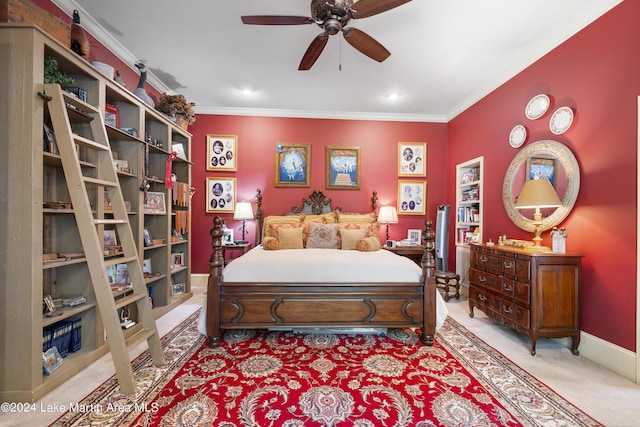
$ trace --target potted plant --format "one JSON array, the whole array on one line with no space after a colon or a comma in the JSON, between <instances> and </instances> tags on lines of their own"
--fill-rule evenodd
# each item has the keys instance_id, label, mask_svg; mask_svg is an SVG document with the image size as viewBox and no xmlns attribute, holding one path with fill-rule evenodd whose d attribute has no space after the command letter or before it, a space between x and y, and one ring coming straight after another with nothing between
<instances>
[{"instance_id":1,"label":"potted plant","mask_svg":"<svg viewBox=\"0 0 640 427\"><path fill-rule=\"evenodd\" d=\"M163 93L160 98L159 103L156 107L157 110L167 115L179 125L186 130L189 125L194 123L196 119L192 103L187 102L186 98L181 94L176 94L172 95L165 93Z\"/></svg>"},{"instance_id":2,"label":"potted plant","mask_svg":"<svg viewBox=\"0 0 640 427\"><path fill-rule=\"evenodd\" d=\"M59 84L63 86L68 85L73 85L75 82L74 78L67 76L64 72L60 71L58 67L58 63L56 59L50 56L45 56L44 63L44 84Z\"/></svg>"}]
</instances>

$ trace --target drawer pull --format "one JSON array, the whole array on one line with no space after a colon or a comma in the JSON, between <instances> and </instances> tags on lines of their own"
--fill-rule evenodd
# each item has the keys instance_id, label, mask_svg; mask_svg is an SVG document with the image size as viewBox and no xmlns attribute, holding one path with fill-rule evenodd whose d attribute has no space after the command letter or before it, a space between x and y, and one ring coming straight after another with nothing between
<instances>
[{"instance_id":1,"label":"drawer pull","mask_svg":"<svg viewBox=\"0 0 640 427\"><path fill-rule=\"evenodd\" d=\"M479 259L482 263L484 263L488 261L488 258L484 256L480 256Z\"/></svg>"},{"instance_id":2,"label":"drawer pull","mask_svg":"<svg viewBox=\"0 0 640 427\"><path fill-rule=\"evenodd\" d=\"M504 290L507 291L512 291L513 289L513 287L506 285L504 285Z\"/></svg>"},{"instance_id":3,"label":"drawer pull","mask_svg":"<svg viewBox=\"0 0 640 427\"><path fill-rule=\"evenodd\" d=\"M487 301L487 297L486 297L482 294L478 294L478 299L481 301Z\"/></svg>"},{"instance_id":4,"label":"drawer pull","mask_svg":"<svg viewBox=\"0 0 640 427\"><path fill-rule=\"evenodd\" d=\"M479 279L480 282L486 282L487 280L488 279L484 276L480 276Z\"/></svg>"},{"instance_id":5,"label":"drawer pull","mask_svg":"<svg viewBox=\"0 0 640 427\"><path fill-rule=\"evenodd\" d=\"M506 313L511 313L514 311L509 307L503 306L503 311Z\"/></svg>"},{"instance_id":6,"label":"drawer pull","mask_svg":"<svg viewBox=\"0 0 640 427\"><path fill-rule=\"evenodd\" d=\"M504 264L504 268L510 268L508 269L514 268L514 264L510 262L508 263L505 262Z\"/></svg>"}]
</instances>

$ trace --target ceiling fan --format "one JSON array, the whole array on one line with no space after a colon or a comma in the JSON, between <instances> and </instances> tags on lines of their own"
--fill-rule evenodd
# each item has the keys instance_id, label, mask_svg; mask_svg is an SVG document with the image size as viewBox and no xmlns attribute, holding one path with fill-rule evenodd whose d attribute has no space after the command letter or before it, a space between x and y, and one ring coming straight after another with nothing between
<instances>
[{"instance_id":1,"label":"ceiling fan","mask_svg":"<svg viewBox=\"0 0 640 427\"><path fill-rule=\"evenodd\" d=\"M390 10L412 0L311 0L311 17L297 16L255 15L241 17L243 24L262 25L295 25L316 24L324 30L311 42L300 63L298 70L309 70L314 64L326 46L329 36L342 32L346 41L356 49L365 55L379 62L383 62L390 56L390 52L373 38L361 30L347 26L352 19L360 19L372 16Z\"/></svg>"}]
</instances>

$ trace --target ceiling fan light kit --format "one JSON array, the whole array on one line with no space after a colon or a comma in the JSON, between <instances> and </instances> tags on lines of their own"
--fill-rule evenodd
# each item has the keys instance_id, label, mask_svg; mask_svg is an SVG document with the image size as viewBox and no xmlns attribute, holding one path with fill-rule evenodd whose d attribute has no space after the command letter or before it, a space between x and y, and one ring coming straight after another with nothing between
<instances>
[{"instance_id":1,"label":"ceiling fan light kit","mask_svg":"<svg viewBox=\"0 0 640 427\"><path fill-rule=\"evenodd\" d=\"M298 70L309 70L314 64L326 46L329 36L335 35L341 32L348 43L363 54L379 62L383 62L390 56L390 52L376 40L361 30L347 26L352 19L361 19L382 13L406 3L412 0L311 0L311 17L295 16L261 15L245 16L241 17L243 23L251 25L303 25L315 23L324 31L315 37L304 54L299 66Z\"/></svg>"}]
</instances>

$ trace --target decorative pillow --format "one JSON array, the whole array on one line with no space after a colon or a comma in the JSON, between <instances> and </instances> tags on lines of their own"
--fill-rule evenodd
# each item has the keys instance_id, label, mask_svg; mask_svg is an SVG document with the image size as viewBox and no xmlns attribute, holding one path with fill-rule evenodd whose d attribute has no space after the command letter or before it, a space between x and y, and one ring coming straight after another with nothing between
<instances>
[{"instance_id":1,"label":"decorative pillow","mask_svg":"<svg viewBox=\"0 0 640 427\"><path fill-rule=\"evenodd\" d=\"M305 215L291 215L289 216L268 216L264 219L263 226L263 238L269 236L273 237L277 239L278 237L278 229L284 227L286 228L299 227Z\"/></svg>"},{"instance_id":2,"label":"decorative pillow","mask_svg":"<svg viewBox=\"0 0 640 427\"><path fill-rule=\"evenodd\" d=\"M360 224L368 223L376 223L376 216L374 212L369 213L365 214L351 213L342 213L338 212L338 223L362 223Z\"/></svg>"},{"instance_id":3,"label":"decorative pillow","mask_svg":"<svg viewBox=\"0 0 640 427\"><path fill-rule=\"evenodd\" d=\"M279 246L280 249L303 249L303 242L302 227L297 227L295 228L281 228L278 230L279 238L278 236Z\"/></svg>"},{"instance_id":4,"label":"decorative pillow","mask_svg":"<svg viewBox=\"0 0 640 427\"><path fill-rule=\"evenodd\" d=\"M342 243L341 249L346 250L355 250L357 246L358 241L365 237L365 229L356 229L352 230L348 229L340 229L340 232Z\"/></svg>"},{"instance_id":5,"label":"decorative pillow","mask_svg":"<svg viewBox=\"0 0 640 427\"><path fill-rule=\"evenodd\" d=\"M360 229L365 231L365 237L374 237L378 236L379 232L379 226L377 222L371 223L340 223L339 225L340 229L354 230L358 230Z\"/></svg>"},{"instance_id":6,"label":"decorative pillow","mask_svg":"<svg viewBox=\"0 0 640 427\"><path fill-rule=\"evenodd\" d=\"M328 213L317 215L306 215L303 221L304 223L317 222L329 224L337 223L337 212L328 212Z\"/></svg>"},{"instance_id":7,"label":"decorative pillow","mask_svg":"<svg viewBox=\"0 0 640 427\"><path fill-rule=\"evenodd\" d=\"M268 236L263 239L262 244L263 248L266 250L276 250L280 249L279 240L273 237L269 236Z\"/></svg>"},{"instance_id":8,"label":"decorative pillow","mask_svg":"<svg viewBox=\"0 0 640 427\"><path fill-rule=\"evenodd\" d=\"M381 243L378 237L366 237L361 239L357 242L356 249L363 252L377 251L381 249Z\"/></svg>"},{"instance_id":9,"label":"decorative pillow","mask_svg":"<svg viewBox=\"0 0 640 427\"><path fill-rule=\"evenodd\" d=\"M308 235L306 243L306 248L316 248L339 249L338 228L338 224L325 224L312 222L308 224Z\"/></svg>"}]
</instances>

